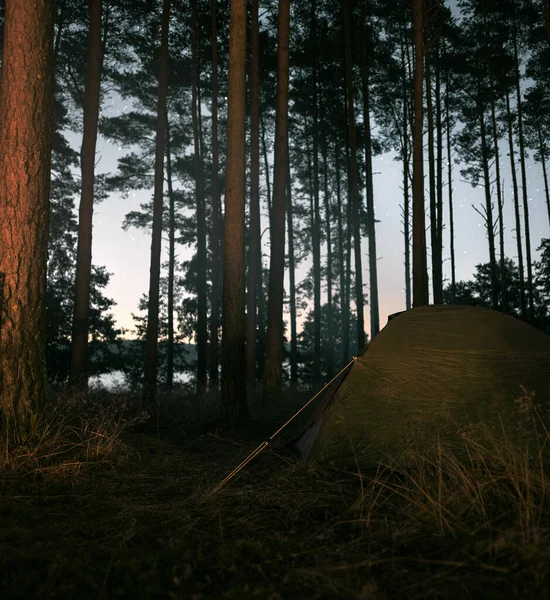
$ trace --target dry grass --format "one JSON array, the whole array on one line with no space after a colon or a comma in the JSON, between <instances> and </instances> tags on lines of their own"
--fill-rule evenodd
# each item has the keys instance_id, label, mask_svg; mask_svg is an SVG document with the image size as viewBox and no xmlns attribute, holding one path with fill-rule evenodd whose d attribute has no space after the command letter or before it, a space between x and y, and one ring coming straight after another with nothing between
<instances>
[{"instance_id":1,"label":"dry grass","mask_svg":"<svg viewBox=\"0 0 550 600\"><path fill-rule=\"evenodd\" d=\"M50 422L50 434L4 464L0 503L0 594L2 598L270 598L355 598L359 599L500 597L527 598L550 597L550 481L549 438L531 398L526 394L519 402L518 432L496 438L477 426L464 431L459 449L440 442L429 448L412 448L405 458L383 461L375 468L343 469L328 465L300 464L280 445L271 446L213 498L206 495L212 488L279 424L251 424L245 431L203 431L173 412L150 428L125 430L135 416L101 408L93 421L81 422L75 432L73 421Z\"/></svg>"}]
</instances>

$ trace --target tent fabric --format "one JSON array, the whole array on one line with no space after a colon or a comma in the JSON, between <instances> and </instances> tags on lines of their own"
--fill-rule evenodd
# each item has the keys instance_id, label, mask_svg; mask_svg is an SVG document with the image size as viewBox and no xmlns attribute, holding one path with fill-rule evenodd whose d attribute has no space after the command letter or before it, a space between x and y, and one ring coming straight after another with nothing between
<instances>
[{"instance_id":1,"label":"tent fabric","mask_svg":"<svg viewBox=\"0 0 550 600\"><path fill-rule=\"evenodd\" d=\"M453 443L459 441L463 427L484 423L497 435L517 430L518 422L517 408L514 402L522 393L522 386L536 394L536 403L550 407L550 336L515 318L496 311L472 306L435 305L418 307L395 315L360 355L334 393L326 397L295 445L303 459L339 460L345 458L376 463L382 455L397 456L410 447L437 439Z\"/></svg>"}]
</instances>

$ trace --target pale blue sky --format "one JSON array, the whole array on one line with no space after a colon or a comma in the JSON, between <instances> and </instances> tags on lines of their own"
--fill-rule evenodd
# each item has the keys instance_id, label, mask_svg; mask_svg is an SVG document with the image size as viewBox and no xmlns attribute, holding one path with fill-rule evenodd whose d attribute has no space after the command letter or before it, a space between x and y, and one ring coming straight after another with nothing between
<instances>
[{"instance_id":1,"label":"pale blue sky","mask_svg":"<svg viewBox=\"0 0 550 600\"><path fill-rule=\"evenodd\" d=\"M93 264L104 265L112 274L111 281L106 291L117 303L114 312L118 325L130 329L134 328L131 313L137 311L138 300L143 293L149 291L150 233L133 229L123 232L121 227L125 214L139 208L139 204L150 200L152 192L134 192L126 199L115 193L94 208ZM401 182L402 178L400 162L393 160L393 155L388 154L375 158L375 215L381 222L377 224L376 233L379 262L379 291L381 324L385 324L388 315L405 308L404 279L404 244L399 206L402 202ZM460 180L459 168L455 166L454 192L456 271L457 280L471 278L476 264L488 261L488 246L484 224L471 205L484 206L484 192L482 187L475 189ZM528 164L528 183L533 257L539 257L535 250L542 237L550 237L550 227L546 210L540 165L530 160ZM505 247L507 256L516 257L516 247L509 161L505 151L501 156L502 176L505 182ZM98 142L98 172L115 171L117 159L127 152L100 138ZM447 228L444 233L444 276L450 279L448 209L445 199L444 222ZM364 281L368 283L367 239L363 240ZM115 105L102 108L105 115L116 113L124 107ZM190 251L179 247L179 260L185 260ZM370 334L369 305L365 311L366 330ZM303 277L304 267L298 271L298 280ZM74 143L79 143L78 137L73 137ZM166 260L166 247L162 259ZM323 248L323 261L327 251Z\"/></svg>"}]
</instances>

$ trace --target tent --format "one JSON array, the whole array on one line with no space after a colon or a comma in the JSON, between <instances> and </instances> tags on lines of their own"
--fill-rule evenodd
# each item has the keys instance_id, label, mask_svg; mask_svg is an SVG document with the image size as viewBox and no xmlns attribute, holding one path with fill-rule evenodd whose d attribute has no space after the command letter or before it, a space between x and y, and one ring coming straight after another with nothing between
<instances>
[{"instance_id":1,"label":"tent","mask_svg":"<svg viewBox=\"0 0 550 600\"><path fill-rule=\"evenodd\" d=\"M332 461L348 460L375 463L382 457L402 455L411 445L438 440L456 444L460 439L465 426L485 424L497 435L518 430L517 406L514 402L522 393L522 386L536 394L534 403L542 405L544 415L550 414L550 336L514 317L492 310L470 306L435 305L419 307L394 315L376 337L358 356L355 362L327 390L321 404L295 443L304 461L311 457Z\"/></svg>"}]
</instances>

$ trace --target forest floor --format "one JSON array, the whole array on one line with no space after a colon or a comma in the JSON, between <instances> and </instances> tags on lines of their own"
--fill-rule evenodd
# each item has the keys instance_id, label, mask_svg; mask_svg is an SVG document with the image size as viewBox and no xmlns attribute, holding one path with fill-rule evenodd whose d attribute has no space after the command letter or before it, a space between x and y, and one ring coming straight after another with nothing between
<instances>
[{"instance_id":1,"label":"forest floor","mask_svg":"<svg viewBox=\"0 0 550 600\"><path fill-rule=\"evenodd\" d=\"M374 472L342 471L333 466L299 463L282 444L272 444L213 497L207 493L281 423L280 416L257 420L238 432L214 428L170 414L156 426L136 425L124 429L120 421L100 430L97 420L93 426L51 429L37 444L4 461L0 477L0 598L63 598L272 599L303 598L383 599L388 598L550 598L550 472L538 458L519 451L485 452L478 446L467 465L439 446L436 457L427 454L405 469L396 464L381 466Z\"/></svg>"}]
</instances>

